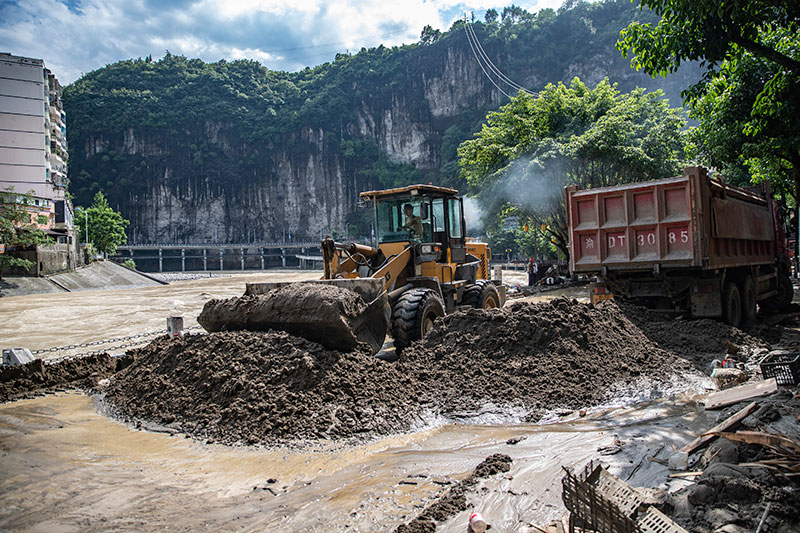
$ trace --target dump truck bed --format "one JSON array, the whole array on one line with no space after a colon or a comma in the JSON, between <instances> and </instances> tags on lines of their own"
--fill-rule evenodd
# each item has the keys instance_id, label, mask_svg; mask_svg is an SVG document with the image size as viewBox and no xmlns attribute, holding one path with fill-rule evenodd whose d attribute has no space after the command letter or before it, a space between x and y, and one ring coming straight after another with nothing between
<instances>
[{"instance_id":1,"label":"dump truck bed","mask_svg":"<svg viewBox=\"0 0 800 533\"><path fill-rule=\"evenodd\" d=\"M688 268L713 269L772 263L776 256L776 227L773 201L766 185L745 189L732 186L708 177L702 167L687 167L683 176L618 186L584 190L569 186L565 192L570 239L571 269L573 273L589 273L607 271L651 270L655 268Z\"/></svg>"}]
</instances>

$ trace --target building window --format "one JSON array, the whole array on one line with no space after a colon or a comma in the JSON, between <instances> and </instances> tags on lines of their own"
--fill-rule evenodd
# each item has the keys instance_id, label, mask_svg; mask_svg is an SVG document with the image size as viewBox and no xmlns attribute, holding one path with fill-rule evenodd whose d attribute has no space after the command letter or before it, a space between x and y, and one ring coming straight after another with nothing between
<instances>
[{"instance_id":1,"label":"building window","mask_svg":"<svg viewBox=\"0 0 800 533\"><path fill-rule=\"evenodd\" d=\"M47 225L48 223L48 217L45 215L38 215L37 220L39 225Z\"/></svg>"}]
</instances>

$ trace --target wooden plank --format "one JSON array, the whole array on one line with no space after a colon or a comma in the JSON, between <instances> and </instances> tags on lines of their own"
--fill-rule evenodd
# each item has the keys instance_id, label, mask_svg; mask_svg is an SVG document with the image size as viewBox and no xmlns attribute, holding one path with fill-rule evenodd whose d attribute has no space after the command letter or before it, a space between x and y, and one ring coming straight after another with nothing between
<instances>
[{"instance_id":1,"label":"wooden plank","mask_svg":"<svg viewBox=\"0 0 800 533\"><path fill-rule=\"evenodd\" d=\"M670 474L668 477L671 478L678 478L695 477L699 476L703 474L703 471L695 471L691 472L683 472Z\"/></svg>"},{"instance_id":2,"label":"wooden plank","mask_svg":"<svg viewBox=\"0 0 800 533\"><path fill-rule=\"evenodd\" d=\"M734 433L718 433L717 435L732 441L750 444L757 444L775 449L780 452L788 451L790 454L800 452L800 442L797 441L783 435L772 434L759 431L741 431Z\"/></svg>"},{"instance_id":3,"label":"wooden plank","mask_svg":"<svg viewBox=\"0 0 800 533\"><path fill-rule=\"evenodd\" d=\"M778 391L778 389L776 377L750 384L741 385L733 388L710 394L705 400L705 408L708 410L718 409L730 405L752 398L770 395Z\"/></svg>"},{"instance_id":4,"label":"wooden plank","mask_svg":"<svg viewBox=\"0 0 800 533\"><path fill-rule=\"evenodd\" d=\"M757 406L757 402L753 402L748 405L716 426L711 429L706 433L722 432L732 428L753 412ZM679 450L691 454L698 449L702 448L715 438L716 436L704 434L689 443Z\"/></svg>"}]
</instances>

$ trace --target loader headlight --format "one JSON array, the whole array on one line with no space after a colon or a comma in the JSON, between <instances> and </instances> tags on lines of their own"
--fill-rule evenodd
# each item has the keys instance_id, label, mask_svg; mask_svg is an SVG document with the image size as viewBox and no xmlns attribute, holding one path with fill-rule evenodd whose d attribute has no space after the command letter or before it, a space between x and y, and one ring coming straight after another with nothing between
<instances>
[{"instance_id":1,"label":"loader headlight","mask_svg":"<svg viewBox=\"0 0 800 533\"><path fill-rule=\"evenodd\" d=\"M433 254L441 252L441 247L436 244L422 244L420 248L420 254L426 255Z\"/></svg>"}]
</instances>

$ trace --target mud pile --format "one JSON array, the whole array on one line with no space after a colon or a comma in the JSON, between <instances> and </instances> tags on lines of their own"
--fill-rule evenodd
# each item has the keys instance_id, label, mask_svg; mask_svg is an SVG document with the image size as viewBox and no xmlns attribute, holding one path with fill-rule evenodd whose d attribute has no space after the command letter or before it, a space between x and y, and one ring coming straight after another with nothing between
<instances>
[{"instance_id":1,"label":"mud pile","mask_svg":"<svg viewBox=\"0 0 800 533\"><path fill-rule=\"evenodd\" d=\"M100 380L108 377L131 363L132 357L114 358L105 353L90 356L63 360L46 365L43 360L38 359L24 365L5 367L0 370L0 402L32 397L49 392L54 389L79 388L85 389L94 387Z\"/></svg>"},{"instance_id":2,"label":"mud pile","mask_svg":"<svg viewBox=\"0 0 800 533\"><path fill-rule=\"evenodd\" d=\"M743 361L756 350L769 348L770 344L781 340L783 328L774 326L760 325L749 326L746 330L733 327L718 320L708 319L684 320L663 315L643 307L626 304L621 304L620 309L654 344L692 362L699 371L708 372L709 365L713 359L722 359L725 354L730 352L731 344L743 349L737 358Z\"/></svg>"},{"instance_id":3,"label":"mud pile","mask_svg":"<svg viewBox=\"0 0 800 533\"><path fill-rule=\"evenodd\" d=\"M487 478L500 473L509 472L512 461L510 456L503 454L493 454L480 463L470 475L447 491L443 496L430 505L416 518L410 522L397 527L394 533L435 533L437 522L441 522L462 511L467 510L467 493L475 488L481 479Z\"/></svg>"},{"instance_id":4,"label":"mud pile","mask_svg":"<svg viewBox=\"0 0 800 533\"><path fill-rule=\"evenodd\" d=\"M672 318L643 307L626 304L619 306L624 314L651 340L660 346L680 354L703 353L707 354L725 352L727 340L736 344L753 345L766 344L764 340L757 338L764 328L755 327L755 336L717 320L707 319L684 320Z\"/></svg>"},{"instance_id":5,"label":"mud pile","mask_svg":"<svg viewBox=\"0 0 800 533\"><path fill-rule=\"evenodd\" d=\"M320 345L282 332L249 332L243 331L194 335L171 339L162 338L135 352L137 361L114 379L106 391L106 397L122 417L131 420L144 420L171 427L198 437L226 443L265 443L281 439L320 439L349 437L361 434L384 434L408 429L414 410L408 411L422 393L421 384L404 375L393 365L377 359L367 352L342 353L326 349Z\"/></svg>"},{"instance_id":6,"label":"mud pile","mask_svg":"<svg viewBox=\"0 0 800 533\"><path fill-rule=\"evenodd\" d=\"M434 387L442 404L453 410L472 412L486 402L519 404L529 413L528 420L535 420L541 410L560 408L574 409L598 404L612 396L615 386L645 377L652 382L667 381L673 374L691 370L689 364L655 345L611 302L598 308L562 298L539 304L519 303L507 308L494 310L470 310L453 314L436 323L434 330L422 341L405 350L399 365L404 372Z\"/></svg>"},{"instance_id":7,"label":"mud pile","mask_svg":"<svg viewBox=\"0 0 800 533\"><path fill-rule=\"evenodd\" d=\"M410 430L432 412L455 418L479 412L488 402L503 408L509 405L521 407L529 420L538 419L542 410L560 408L575 409L596 404L610 397L614 384L631 383L646 374L652 380L686 370L690 366L654 345L612 304L602 310L564 299L541 304L521 304L500 310L472 310L456 313L438 322L428 338L404 350L402 359L392 364L372 357L368 350L340 353L283 332L222 332L171 339L164 337L135 352L136 361L129 369L117 375L105 392L110 403L123 418L166 425L195 436L222 442L268 443L276 440L335 438L379 435Z\"/></svg>"}]
</instances>

